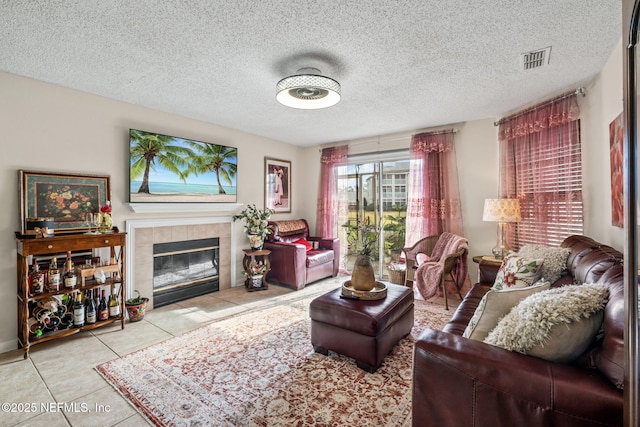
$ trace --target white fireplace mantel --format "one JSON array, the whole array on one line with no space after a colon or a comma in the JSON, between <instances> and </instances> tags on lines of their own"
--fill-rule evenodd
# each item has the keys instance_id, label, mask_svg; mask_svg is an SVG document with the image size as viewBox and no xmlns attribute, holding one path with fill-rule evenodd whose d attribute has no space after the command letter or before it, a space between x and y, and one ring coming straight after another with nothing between
<instances>
[{"instance_id":1,"label":"white fireplace mantel","mask_svg":"<svg viewBox=\"0 0 640 427\"><path fill-rule=\"evenodd\" d=\"M214 216L227 215L232 215L238 212L243 205L242 203L126 203L130 210L136 213L178 213L201 212L206 212Z\"/></svg>"}]
</instances>

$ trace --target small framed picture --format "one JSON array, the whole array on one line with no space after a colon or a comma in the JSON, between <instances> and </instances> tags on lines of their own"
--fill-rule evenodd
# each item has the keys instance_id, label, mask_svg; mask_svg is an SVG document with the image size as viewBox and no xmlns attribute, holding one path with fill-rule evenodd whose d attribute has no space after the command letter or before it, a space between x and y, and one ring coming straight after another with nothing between
<instances>
[{"instance_id":1,"label":"small framed picture","mask_svg":"<svg viewBox=\"0 0 640 427\"><path fill-rule=\"evenodd\" d=\"M20 170L21 206L21 231L24 235L26 218L52 218L56 234L75 233L87 230L86 214L91 213L98 213L100 209L110 198L110 176L69 174L49 172L36 172Z\"/></svg>"},{"instance_id":2,"label":"small framed picture","mask_svg":"<svg viewBox=\"0 0 640 427\"><path fill-rule=\"evenodd\" d=\"M265 157L265 207L273 210L277 213L286 213L291 212L291 194L292 180L291 161L276 159Z\"/></svg>"}]
</instances>

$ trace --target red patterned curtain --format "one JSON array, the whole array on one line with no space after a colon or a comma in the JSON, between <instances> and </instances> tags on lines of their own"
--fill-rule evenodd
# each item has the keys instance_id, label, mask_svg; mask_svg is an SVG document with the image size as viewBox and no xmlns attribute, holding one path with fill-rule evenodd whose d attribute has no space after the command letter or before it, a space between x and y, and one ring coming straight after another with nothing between
<instances>
[{"instance_id":1,"label":"red patterned curtain","mask_svg":"<svg viewBox=\"0 0 640 427\"><path fill-rule=\"evenodd\" d=\"M339 235L338 224L345 223L348 216L348 207L346 193L339 191L338 183L339 171L339 167L346 167L348 150L348 146L339 146L326 148L322 150L321 159L320 184L317 208L316 234L323 237L336 237Z\"/></svg>"},{"instance_id":2,"label":"red patterned curtain","mask_svg":"<svg viewBox=\"0 0 640 427\"><path fill-rule=\"evenodd\" d=\"M527 243L558 245L567 235L583 233L582 177L579 110L576 94L564 95L501 120L499 126L500 174L500 197L519 198L521 207L522 221L511 225L507 234L510 246L516 249Z\"/></svg>"},{"instance_id":3,"label":"red patterned curtain","mask_svg":"<svg viewBox=\"0 0 640 427\"><path fill-rule=\"evenodd\" d=\"M410 150L411 156L409 177L406 244L410 246L423 237L439 234L445 231L462 236L462 220L453 131L439 132L417 134L413 136Z\"/></svg>"}]
</instances>

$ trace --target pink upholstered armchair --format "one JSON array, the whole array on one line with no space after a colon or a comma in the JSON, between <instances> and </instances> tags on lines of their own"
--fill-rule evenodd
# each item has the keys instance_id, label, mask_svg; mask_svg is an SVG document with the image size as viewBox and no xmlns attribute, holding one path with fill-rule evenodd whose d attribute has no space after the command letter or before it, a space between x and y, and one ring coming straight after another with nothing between
<instances>
[{"instance_id":1,"label":"pink upholstered armchair","mask_svg":"<svg viewBox=\"0 0 640 427\"><path fill-rule=\"evenodd\" d=\"M271 251L270 257L271 269L266 280L273 280L290 286L297 290L303 289L306 284L331 276L335 277L338 273L340 253L339 238L325 238L309 236L309 228L305 219L293 220L270 221L273 231L267 237L264 248Z\"/></svg>"}]
</instances>

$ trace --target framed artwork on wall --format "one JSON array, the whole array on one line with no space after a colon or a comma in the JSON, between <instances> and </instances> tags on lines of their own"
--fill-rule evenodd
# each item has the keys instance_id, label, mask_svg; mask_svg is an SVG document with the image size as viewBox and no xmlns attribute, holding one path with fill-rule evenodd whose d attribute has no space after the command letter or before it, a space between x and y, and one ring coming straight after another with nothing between
<instances>
[{"instance_id":1,"label":"framed artwork on wall","mask_svg":"<svg viewBox=\"0 0 640 427\"><path fill-rule=\"evenodd\" d=\"M611 193L612 215L612 225L617 227L624 228L623 173L623 136L622 113L617 117L611 122L609 127L610 139L610 156L611 178Z\"/></svg>"},{"instance_id":2,"label":"framed artwork on wall","mask_svg":"<svg viewBox=\"0 0 640 427\"><path fill-rule=\"evenodd\" d=\"M264 169L265 175L265 208L273 209L277 213L287 213L291 212L291 192L292 184L291 161L276 159L265 157L265 165Z\"/></svg>"},{"instance_id":3,"label":"framed artwork on wall","mask_svg":"<svg viewBox=\"0 0 640 427\"><path fill-rule=\"evenodd\" d=\"M87 214L99 212L101 207L110 199L110 177L102 175L84 175L49 172L40 172L19 170L19 175L21 202L21 234L25 233L26 218L53 218L55 234L74 233L88 230Z\"/></svg>"}]
</instances>

